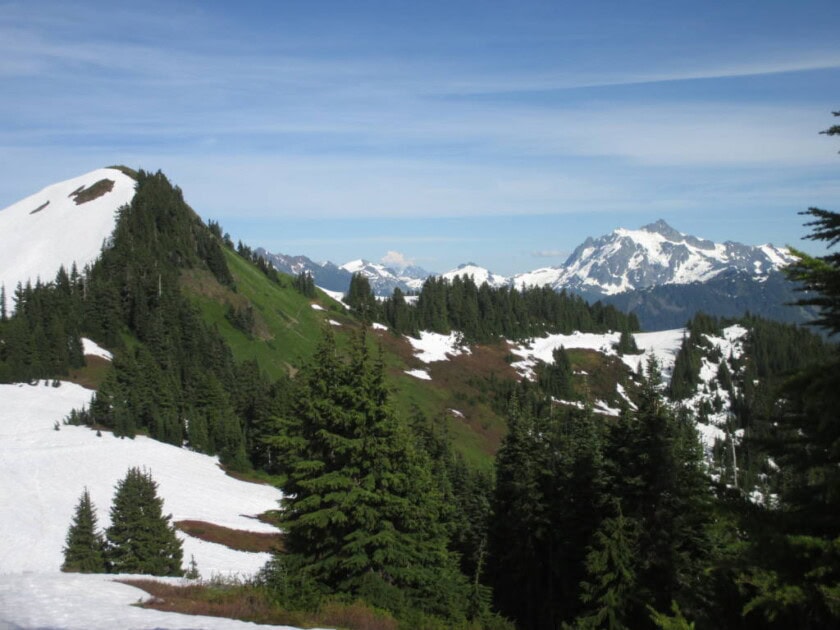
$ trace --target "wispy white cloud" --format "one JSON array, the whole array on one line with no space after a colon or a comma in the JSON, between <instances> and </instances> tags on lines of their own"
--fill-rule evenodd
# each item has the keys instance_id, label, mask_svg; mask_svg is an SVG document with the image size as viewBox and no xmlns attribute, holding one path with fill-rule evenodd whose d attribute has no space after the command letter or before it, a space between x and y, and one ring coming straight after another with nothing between
<instances>
[{"instance_id":1,"label":"wispy white cloud","mask_svg":"<svg viewBox=\"0 0 840 630\"><path fill-rule=\"evenodd\" d=\"M400 269L410 266L414 264L414 260L405 256L403 253L393 250L389 250L379 261L386 265L393 268Z\"/></svg>"}]
</instances>

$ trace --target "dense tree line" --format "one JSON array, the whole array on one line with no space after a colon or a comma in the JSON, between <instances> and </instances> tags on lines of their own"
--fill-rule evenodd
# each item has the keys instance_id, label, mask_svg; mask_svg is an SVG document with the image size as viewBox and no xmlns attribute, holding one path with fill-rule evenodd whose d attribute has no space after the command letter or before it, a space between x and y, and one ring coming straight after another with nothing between
<instances>
[{"instance_id":1,"label":"dense tree line","mask_svg":"<svg viewBox=\"0 0 840 630\"><path fill-rule=\"evenodd\" d=\"M365 320L380 319L398 334L415 334L423 329L444 334L458 330L467 342L492 342L499 338L520 339L548 333L570 333L576 330L592 332L620 331L628 333L640 329L635 316L598 302L590 305L580 297L546 287L534 288L490 287L486 282L478 287L471 277L457 276L451 280L440 277L430 277L424 283L419 295L411 304L401 290L396 289L391 297L378 303L366 278L359 274L355 274L347 296L347 304Z\"/></svg>"},{"instance_id":2,"label":"dense tree line","mask_svg":"<svg viewBox=\"0 0 840 630\"><path fill-rule=\"evenodd\" d=\"M638 411L627 410L615 423L604 424L589 411L548 406L540 415L514 395L509 414L509 431L497 458L493 512L489 527L489 575L498 608L524 628L556 628L565 623L584 628L653 628L650 609L669 612L672 601L696 620L704 617L702 578L706 564L712 497L702 466L702 456L692 424L674 415L660 398L657 365L651 364L643 381Z\"/></svg>"}]
</instances>

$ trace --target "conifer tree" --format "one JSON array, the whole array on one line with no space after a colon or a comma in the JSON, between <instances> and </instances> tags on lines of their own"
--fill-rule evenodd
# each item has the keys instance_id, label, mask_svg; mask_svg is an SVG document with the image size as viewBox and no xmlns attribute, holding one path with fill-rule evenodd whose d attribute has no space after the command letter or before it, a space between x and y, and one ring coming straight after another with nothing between
<instances>
[{"instance_id":1,"label":"conifer tree","mask_svg":"<svg viewBox=\"0 0 840 630\"><path fill-rule=\"evenodd\" d=\"M837 411L840 407L840 356L836 348L819 363L801 370L787 382L769 420L774 429L768 448L784 474L784 482L780 494L780 512L764 522L770 541L756 540L750 557L751 565L745 568L740 583L749 590L750 599L744 610L750 619L758 614L781 627L824 628L840 626L840 520L840 424ZM798 251L799 260L788 268L789 275L811 292L798 303L819 307L819 314L814 323L835 337L840 331L840 252L816 258ZM805 213L814 219L805 225L813 227L809 239L826 242L830 248L840 243L840 213L812 208ZM834 125L823 133L840 135L840 126Z\"/></svg>"},{"instance_id":2,"label":"conifer tree","mask_svg":"<svg viewBox=\"0 0 840 630\"><path fill-rule=\"evenodd\" d=\"M64 560L61 571L87 573L100 573L106 571L105 554L105 543L102 535L97 529L97 520L94 507L86 487L75 509L74 516L66 537L66 543L64 549Z\"/></svg>"},{"instance_id":3,"label":"conifer tree","mask_svg":"<svg viewBox=\"0 0 840 630\"><path fill-rule=\"evenodd\" d=\"M456 570L454 558L447 552L445 532L439 515L442 509L428 465L411 444L408 436L389 406L382 359L372 360L363 336L355 342L348 362L339 357L330 331L301 378L290 417L283 420L284 433L271 440L288 462L284 520L286 557L325 589L355 594L386 608L399 608L398 602L407 595L412 604L439 614L450 614L458 607L451 602L464 594L465 584Z\"/></svg>"},{"instance_id":4,"label":"conifer tree","mask_svg":"<svg viewBox=\"0 0 840 630\"><path fill-rule=\"evenodd\" d=\"M350 306L363 321L368 322L372 321L378 310L378 305L367 277L361 273L354 273L352 277L349 289L345 299L346 303Z\"/></svg>"},{"instance_id":5,"label":"conifer tree","mask_svg":"<svg viewBox=\"0 0 840 630\"><path fill-rule=\"evenodd\" d=\"M111 573L140 573L164 576L183 576L182 561L183 557L182 544L170 522L171 516L162 514L163 500L157 494L157 484L152 478L150 472L133 467L128 470L125 478L118 482L111 509L111 525L107 530L107 547L106 556Z\"/></svg>"},{"instance_id":6,"label":"conifer tree","mask_svg":"<svg viewBox=\"0 0 840 630\"><path fill-rule=\"evenodd\" d=\"M655 358L651 355L641 387L638 411L627 413L609 428L605 453L608 463L610 491L619 502L624 518L633 519L639 526L638 551L635 557L635 586L629 609L623 613L628 627L644 627L651 622L644 604L649 604L660 610L668 609L673 599L695 619L699 614L704 595L703 569L709 554L708 528L711 522L711 495L696 430L687 419L676 417L661 398L659 370Z\"/></svg>"},{"instance_id":7,"label":"conifer tree","mask_svg":"<svg viewBox=\"0 0 840 630\"><path fill-rule=\"evenodd\" d=\"M629 519L622 514L620 504L615 504L616 516L604 520L595 535L594 543L586 558L586 567L589 580L582 583L581 600L589 606L589 611L577 619L575 626L582 629L597 629L622 630L626 628L628 613L632 608L631 604L635 591L636 568L639 532L639 523L633 519Z\"/></svg>"}]
</instances>

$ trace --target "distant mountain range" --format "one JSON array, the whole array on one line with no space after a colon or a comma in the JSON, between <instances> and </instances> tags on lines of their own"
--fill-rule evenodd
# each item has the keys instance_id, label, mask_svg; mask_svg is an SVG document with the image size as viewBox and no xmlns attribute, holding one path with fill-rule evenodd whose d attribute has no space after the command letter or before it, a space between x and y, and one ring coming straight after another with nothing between
<instances>
[{"instance_id":1,"label":"distant mountain range","mask_svg":"<svg viewBox=\"0 0 840 630\"><path fill-rule=\"evenodd\" d=\"M682 326L698 309L720 316L739 316L748 311L781 321L800 323L813 319L813 312L789 305L800 297L780 269L795 259L787 249L769 245L751 246L729 241L717 243L677 231L662 219L635 230L620 228L598 238L587 238L562 265L538 269L507 278L471 262L440 275L447 279L469 275L478 285L486 282L492 286L547 286L580 294L589 301L600 300L637 314L644 330L657 330ZM67 181L54 184L0 212L0 284L5 285L7 309L12 307L15 284L37 279L52 280L59 265L81 267L95 260L114 227L114 209L132 200L135 182L126 169L101 169ZM331 262L318 263L305 256L291 256L259 248L255 251L280 271L293 275L306 271L312 274L317 285L332 291L347 292L353 273L364 273L376 295L390 296L396 287L407 293L419 291L425 279L434 274L415 266L396 268L364 260L354 260L339 266Z\"/></svg>"},{"instance_id":2,"label":"distant mountain range","mask_svg":"<svg viewBox=\"0 0 840 630\"><path fill-rule=\"evenodd\" d=\"M644 329L651 330L682 326L698 310L721 316L739 316L748 311L781 321L801 323L812 319L813 313L788 305L799 296L780 270L795 259L788 249L771 245L750 246L730 241L719 243L678 232L662 219L635 230L620 228L598 238L588 238L576 248L563 265L538 269L506 278L474 263L467 263L440 275L448 279L469 276L479 285L485 282L494 287L509 285L517 287L544 286L577 293L591 301L601 300L637 314ZM389 296L397 286L404 291L419 290L430 273L416 266L398 270L358 259L340 266L329 262L317 264L304 256L293 257L257 250L279 270L295 274L305 270L310 272L319 286L336 291L347 291L353 273L364 273L377 296Z\"/></svg>"},{"instance_id":3,"label":"distant mountain range","mask_svg":"<svg viewBox=\"0 0 840 630\"><path fill-rule=\"evenodd\" d=\"M263 248L256 248L256 253L264 258L279 271L292 275L296 275L302 272L310 273L318 286L331 291L348 292L353 273L361 273L367 277L375 294L382 296L390 296L396 287L406 293L419 291L425 279L434 274L416 266L409 266L398 269L360 259L349 262L339 266L329 261L318 263L303 255L291 256L279 253L271 253Z\"/></svg>"}]
</instances>

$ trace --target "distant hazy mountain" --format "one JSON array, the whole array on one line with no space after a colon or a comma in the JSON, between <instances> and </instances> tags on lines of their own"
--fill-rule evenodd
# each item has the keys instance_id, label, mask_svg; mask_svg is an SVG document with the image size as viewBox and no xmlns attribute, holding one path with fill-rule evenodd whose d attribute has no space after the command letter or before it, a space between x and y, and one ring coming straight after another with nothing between
<instances>
[{"instance_id":1,"label":"distant hazy mountain","mask_svg":"<svg viewBox=\"0 0 840 630\"><path fill-rule=\"evenodd\" d=\"M316 262L303 255L291 256L280 253L271 253L262 248L257 248L256 253L266 259L279 271L292 275L296 275L305 271L313 275L316 285L329 290L347 293L353 273L362 273L367 277L375 294L389 297L398 286L405 293L419 291L424 280L431 274L420 267L412 266L396 269L361 259L348 262L340 266L328 261L321 263Z\"/></svg>"},{"instance_id":2,"label":"distant hazy mountain","mask_svg":"<svg viewBox=\"0 0 840 630\"><path fill-rule=\"evenodd\" d=\"M748 311L781 321L800 323L811 320L814 313L788 305L798 298L794 285L785 278L780 269L794 260L788 249L767 244L752 246L730 241L718 243L679 232L664 221L660 220L635 230L620 228L597 238L590 237L577 247L563 265L538 269L507 278L474 263L467 263L443 274L443 278L471 277L476 284L486 283L495 287L510 285L517 287L544 286L578 293L590 301L601 300L637 314L644 329L657 330L681 326L699 310L722 316L739 316ZM346 292L353 272L366 274L376 295L390 295L398 285L403 291L418 290L429 273L415 266L397 270L364 260L355 260L338 267L330 263L318 264L303 256L291 257L278 254L264 254L280 270L295 274L305 269L312 273L318 286Z\"/></svg>"},{"instance_id":3,"label":"distant hazy mountain","mask_svg":"<svg viewBox=\"0 0 840 630\"><path fill-rule=\"evenodd\" d=\"M510 283L510 279L506 277L495 274L485 268L479 266L474 263L468 263L457 266L457 268L442 274L442 277L451 280L456 277L471 277L474 282L479 286L485 282L491 286L498 287L506 285Z\"/></svg>"},{"instance_id":4,"label":"distant hazy mountain","mask_svg":"<svg viewBox=\"0 0 840 630\"><path fill-rule=\"evenodd\" d=\"M562 266L546 268L515 276L513 280L517 287L548 284L557 289L573 290L583 294L599 296L611 295L663 285L683 285L707 282L725 272L739 271L760 281L795 259L788 250L770 245L750 246L730 241L720 244L676 231L662 219L637 230L619 229L598 238L588 238L577 248Z\"/></svg>"},{"instance_id":5,"label":"distant hazy mountain","mask_svg":"<svg viewBox=\"0 0 840 630\"><path fill-rule=\"evenodd\" d=\"M800 296L780 270L795 259L787 249L769 245L751 246L729 241L717 243L679 232L662 220L635 230L621 228L598 238L589 238L576 248L563 266L540 269L513 277L515 286L549 286L579 293L589 300L601 300L637 314L644 330L658 330L681 326L698 311L723 316L739 316L748 311L781 321L801 323L812 319L814 313L789 305Z\"/></svg>"},{"instance_id":6,"label":"distant hazy mountain","mask_svg":"<svg viewBox=\"0 0 840 630\"><path fill-rule=\"evenodd\" d=\"M344 293L348 290L353 274L331 262L318 263L303 255L292 256L280 253L271 253L263 248L256 248L255 253L265 259L279 271L293 276L305 271L310 273L318 286L333 291Z\"/></svg>"}]
</instances>

